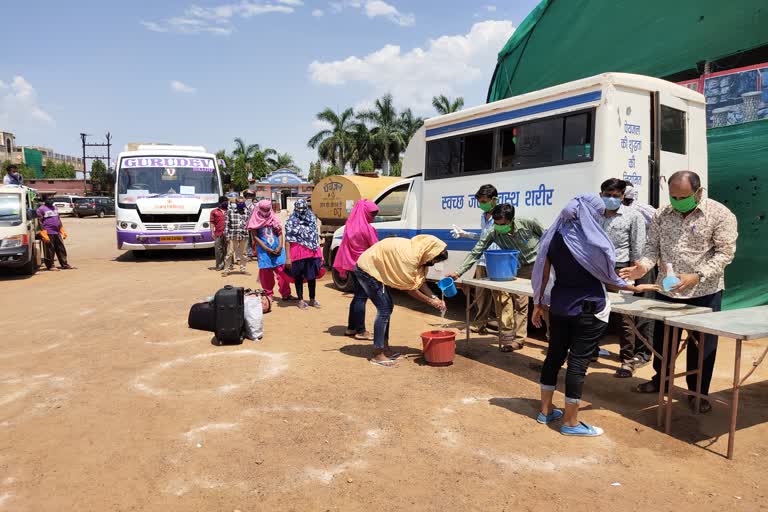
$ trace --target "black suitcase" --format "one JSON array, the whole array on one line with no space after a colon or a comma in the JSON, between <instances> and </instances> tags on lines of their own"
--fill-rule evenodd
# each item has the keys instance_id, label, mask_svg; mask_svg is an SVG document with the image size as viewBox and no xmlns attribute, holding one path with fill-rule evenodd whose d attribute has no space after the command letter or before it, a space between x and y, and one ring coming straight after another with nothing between
<instances>
[{"instance_id":1,"label":"black suitcase","mask_svg":"<svg viewBox=\"0 0 768 512\"><path fill-rule=\"evenodd\" d=\"M214 297L215 315L215 332L216 338L219 344L230 343L241 343L244 335L244 289L241 287L233 287L228 285L216 292Z\"/></svg>"},{"instance_id":2,"label":"black suitcase","mask_svg":"<svg viewBox=\"0 0 768 512\"><path fill-rule=\"evenodd\" d=\"M212 301L194 304L190 309L188 319L188 324L190 328L211 332L215 332L216 311Z\"/></svg>"}]
</instances>

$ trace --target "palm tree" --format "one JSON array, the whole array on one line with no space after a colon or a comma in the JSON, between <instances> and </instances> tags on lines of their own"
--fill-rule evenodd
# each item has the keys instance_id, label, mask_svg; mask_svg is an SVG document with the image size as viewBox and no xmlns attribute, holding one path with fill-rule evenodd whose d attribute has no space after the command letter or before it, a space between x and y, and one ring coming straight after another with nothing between
<instances>
[{"instance_id":1,"label":"palm tree","mask_svg":"<svg viewBox=\"0 0 768 512\"><path fill-rule=\"evenodd\" d=\"M443 115L456 112L462 109L464 105L464 101L463 97L458 97L454 100L452 100L446 96L441 94L441 95L433 97L432 102L433 106L440 115Z\"/></svg>"},{"instance_id":2,"label":"palm tree","mask_svg":"<svg viewBox=\"0 0 768 512\"><path fill-rule=\"evenodd\" d=\"M400 113L399 121L404 140L407 144L416 132L423 125L424 119L420 117L415 117L409 107Z\"/></svg>"},{"instance_id":3,"label":"palm tree","mask_svg":"<svg viewBox=\"0 0 768 512\"><path fill-rule=\"evenodd\" d=\"M282 153L271 156L266 159L267 164L269 165L272 171L279 169L286 168L297 171L299 170L298 166L295 163L292 156L287 153Z\"/></svg>"},{"instance_id":4,"label":"palm tree","mask_svg":"<svg viewBox=\"0 0 768 512\"><path fill-rule=\"evenodd\" d=\"M390 153L394 151L397 155L404 148L405 144L396 108L394 107L392 95L388 94L375 101L373 109L359 114L358 118L364 121L370 122L373 126L370 132L373 140L376 144L381 146L383 150L384 165L382 170L384 175L388 175L391 167Z\"/></svg>"},{"instance_id":5,"label":"palm tree","mask_svg":"<svg viewBox=\"0 0 768 512\"><path fill-rule=\"evenodd\" d=\"M352 138L352 145L350 155L350 164L353 172L357 172L360 163L366 160L371 156L372 146L371 136L370 132L364 123L355 123Z\"/></svg>"},{"instance_id":6,"label":"palm tree","mask_svg":"<svg viewBox=\"0 0 768 512\"><path fill-rule=\"evenodd\" d=\"M319 156L323 159L329 160L343 172L349 159L354 121L354 112L351 107L338 114L331 109L327 108L317 114L316 118L328 124L330 127L322 130L314 135L307 143L310 148L317 148Z\"/></svg>"}]
</instances>

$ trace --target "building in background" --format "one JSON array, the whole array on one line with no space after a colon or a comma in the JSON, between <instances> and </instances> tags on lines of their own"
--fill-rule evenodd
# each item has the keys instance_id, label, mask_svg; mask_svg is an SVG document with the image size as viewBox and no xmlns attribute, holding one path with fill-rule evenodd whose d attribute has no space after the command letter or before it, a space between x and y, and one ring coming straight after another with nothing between
<instances>
[{"instance_id":1,"label":"building in background","mask_svg":"<svg viewBox=\"0 0 768 512\"><path fill-rule=\"evenodd\" d=\"M296 171L288 168L282 168L274 171L260 181L251 183L249 190L253 191L257 197L267 198L279 201L283 209L288 208L288 198L293 197L295 198L302 197L310 200L315 185L308 181Z\"/></svg>"},{"instance_id":2,"label":"building in background","mask_svg":"<svg viewBox=\"0 0 768 512\"><path fill-rule=\"evenodd\" d=\"M0 162L9 161L16 164L26 164L40 172L43 171L37 169L37 162L29 162L27 155L33 155L32 159L35 160L39 159L41 167L45 167L49 162L59 164L68 164L73 166L76 171L82 171L83 167L83 161L81 157L74 156L58 153L51 148L33 145L17 145L15 136L12 132L0 130Z\"/></svg>"},{"instance_id":3,"label":"building in background","mask_svg":"<svg viewBox=\"0 0 768 512\"><path fill-rule=\"evenodd\" d=\"M24 184L35 189L39 195L71 195L84 196L84 184L82 179L54 179L38 178L26 180ZM93 187L89 178L85 185L85 195L91 195L93 192Z\"/></svg>"}]
</instances>

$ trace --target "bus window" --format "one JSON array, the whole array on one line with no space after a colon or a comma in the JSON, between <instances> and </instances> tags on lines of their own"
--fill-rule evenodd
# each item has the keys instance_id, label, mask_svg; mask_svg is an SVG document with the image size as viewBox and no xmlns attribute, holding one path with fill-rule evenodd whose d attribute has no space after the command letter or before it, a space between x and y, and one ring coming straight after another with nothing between
<instances>
[{"instance_id":1,"label":"bus window","mask_svg":"<svg viewBox=\"0 0 768 512\"><path fill-rule=\"evenodd\" d=\"M427 160L426 179L446 177L458 176L461 166L461 137L452 137L430 141L427 145Z\"/></svg>"},{"instance_id":2,"label":"bus window","mask_svg":"<svg viewBox=\"0 0 768 512\"><path fill-rule=\"evenodd\" d=\"M527 167L551 164L562 160L563 136L563 118L552 118L521 125L512 129L517 131L515 147L515 154L512 160L514 167Z\"/></svg>"},{"instance_id":3,"label":"bus window","mask_svg":"<svg viewBox=\"0 0 768 512\"><path fill-rule=\"evenodd\" d=\"M486 172L490 172L493 168L493 155L494 131L488 131L483 133L468 135L464 137L463 173Z\"/></svg>"},{"instance_id":4,"label":"bus window","mask_svg":"<svg viewBox=\"0 0 768 512\"><path fill-rule=\"evenodd\" d=\"M401 220L410 184L406 183L391 190L377 202L379 208L379 212L375 219L375 222L392 222Z\"/></svg>"},{"instance_id":5,"label":"bus window","mask_svg":"<svg viewBox=\"0 0 768 512\"><path fill-rule=\"evenodd\" d=\"M686 154L686 131L685 127L686 115L684 111L678 110L661 104L661 150L679 154Z\"/></svg>"},{"instance_id":6,"label":"bus window","mask_svg":"<svg viewBox=\"0 0 768 512\"><path fill-rule=\"evenodd\" d=\"M498 168L509 168L513 166L513 164L515 153L515 143L517 132L515 127L511 127L507 128L500 129L500 146L501 144Z\"/></svg>"},{"instance_id":7,"label":"bus window","mask_svg":"<svg viewBox=\"0 0 768 512\"><path fill-rule=\"evenodd\" d=\"M592 136L591 119L591 114L587 113L576 114L565 118L563 150L563 160L568 161L591 158L591 140Z\"/></svg>"}]
</instances>

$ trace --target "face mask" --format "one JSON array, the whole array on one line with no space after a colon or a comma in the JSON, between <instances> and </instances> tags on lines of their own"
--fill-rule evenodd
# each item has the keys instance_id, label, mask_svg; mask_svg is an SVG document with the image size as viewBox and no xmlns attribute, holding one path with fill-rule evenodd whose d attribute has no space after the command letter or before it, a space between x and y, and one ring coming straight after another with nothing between
<instances>
[{"instance_id":1,"label":"face mask","mask_svg":"<svg viewBox=\"0 0 768 512\"><path fill-rule=\"evenodd\" d=\"M241 210L245 209L245 204L243 203L237 203L236 205L237 209Z\"/></svg>"},{"instance_id":2,"label":"face mask","mask_svg":"<svg viewBox=\"0 0 768 512\"><path fill-rule=\"evenodd\" d=\"M503 225L495 224L494 227L496 233L500 234L505 235L510 233L512 229L512 225L511 224L507 224Z\"/></svg>"},{"instance_id":3,"label":"face mask","mask_svg":"<svg viewBox=\"0 0 768 512\"><path fill-rule=\"evenodd\" d=\"M696 199L696 194L692 195L682 199L676 199L670 196L670 202L674 209L681 213L687 213L691 211L696 207L698 203Z\"/></svg>"},{"instance_id":4,"label":"face mask","mask_svg":"<svg viewBox=\"0 0 768 512\"><path fill-rule=\"evenodd\" d=\"M222 202L218 204L221 209L227 209L228 202Z\"/></svg>"},{"instance_id":5,"label":"face mask","mask_svg":"<svg viewBox=\"0 0 768 512\"><path fill-rule=\"evenodd\" d=\"M619 209L621 203L621 199L613 197L602 197L606 209L612 211Z\"/></svg>"},{"instance_id":6,"label":"face mask","mask_svg":"<svg viewBox=\"0 0 768 512\"><path fill-rule=\"evenodd\" d=\"M487 213L491 211L495 206L495 201L489 201L491 202L483 203L478 203L478 207L484 212Z\"/></svg>"}]
</instances>

